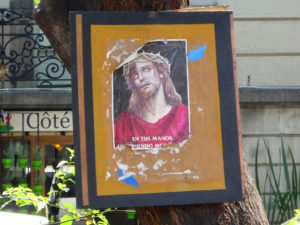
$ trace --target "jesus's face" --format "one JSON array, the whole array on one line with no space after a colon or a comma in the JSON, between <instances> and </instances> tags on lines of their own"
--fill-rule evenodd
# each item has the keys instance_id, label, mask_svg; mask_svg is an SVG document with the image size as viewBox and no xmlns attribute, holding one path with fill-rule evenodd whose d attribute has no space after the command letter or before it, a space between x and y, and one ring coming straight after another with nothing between
<instances>
[{"instance_id":1,"label":"jesus's face","mask_svg":"<svg viewBox=\"0 0 300 225\"><path fill-rule=\"evenodd\" d=\"M130 74L130 78L138 93L142 96L147 98L150 97L154 96L158 91L161 85L161 80L156 66L153 62L149 61L137 61L132 69L131 73Z\"/></svg>"}]
</instances>

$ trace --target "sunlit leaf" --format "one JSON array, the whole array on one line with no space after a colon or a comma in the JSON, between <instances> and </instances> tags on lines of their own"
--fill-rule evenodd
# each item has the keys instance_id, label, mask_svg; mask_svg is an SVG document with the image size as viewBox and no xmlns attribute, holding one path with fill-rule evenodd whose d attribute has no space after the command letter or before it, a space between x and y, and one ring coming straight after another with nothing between
<instances>
[{"instance_id":1,"label":"sunlit leaf","mask_svg":"<svg viewBox=\"0 0 300 225\"><path fill-rule=\"evenodd\" d=\"M43 209L44 207L45 209L46 204L43 202L38 202L37 205L37 211L39 211Z\"/></svg>"},{"instance_id":2,"label":"sunlit leaf","mask_svg":"<svg viewBox=\"0 0 300 225\"><path fill-rule=\"evenodd\" d=\"M293 220L294 221L290 221L287 225L297 225L299 223L297 223Z\"/></svg>"},{"instance_id":3,"label":"sunlit leaf","mask_svg":"<svg viewBox=\"0 0 300 225\"><path fill-rule=\"evenodd\" d=\"M73 211L77 209L72 205L68 203L63 203L64 207L70 210L71 211Z\"/></svg>"},{"instance_id":4,"label":"sunlit leaf","mask_svg":"<svg viewBox=\"0 0 300 225\"><path fill-rule=\"evenodd\" d=\"M73 221L73 217L69 215L65 215L60 219L61 225L72 225ZM68 222L65 222L66 221Z\"/></svg>"},{"instance_id":5,"label":"sunlit leaf","mask_svg":"<svg viewBox=\"0 0 300 225\"><path fill-rule=\"evenodd\" d=\"M66 184L60 183L57 184L57 185L59 189L62 189L66 188Z\"/></svg>"},{"instance_id":6,"label":"sunlit leaf","mask_svg":"<svg viewBox=\"0 0 300 225\"><path fill-rule=\"evenodd\" d=\"M69 181L74 184L75 184L75 181L71 178L67 179L67 181Z\"/></svg>"},{"instance_id":7,"label":"sunlit leaf","mask_svg":"<svg viewBox=\"0 0 300 225\"><path fill-rule=\"evenodd\" d=\"M55 177L59 178L65 175L64 174L63 172L62 172L57 172L56 174L55 172Z\"/></svg>"},{"instance_id":8,"label":"sunlit leaf","mask_svg":"<svg viewBox=\"0 0 300 225\"><path fill-rule=\"evenodd\" d=\"M57 166L57 168L58 168L68 163L67 161L63 160L64 161L60 161Z\"/></svg>"},{"instance_id":9,"label":"sunlit leaf","mask_svg":"<svg viewBox=\"0 0 300 225\"><path fill-rule=\"evenodd\" d=\"M75 167L73 166L69 168L72 174L75 175Z\"/></svg>"}]
</instances>

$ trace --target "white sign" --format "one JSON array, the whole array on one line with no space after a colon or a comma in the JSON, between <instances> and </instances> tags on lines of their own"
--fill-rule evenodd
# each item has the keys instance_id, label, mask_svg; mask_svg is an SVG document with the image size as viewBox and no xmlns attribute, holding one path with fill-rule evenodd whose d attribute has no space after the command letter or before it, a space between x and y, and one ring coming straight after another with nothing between
<instances>
[{"instance_id":1,"label":"white sign","mask_svg":"<svg viewBox=\"0 0 300 225\"><path fill-rule=\"evenodd\" d=\"M3 126L8 125L12 126L11 132L18 131L22 131L22 127L24 126L24 131L36 131L39 129L40 132L47 131L73 131L72 111L35 111L19 112L15 111L11 112L5 111L1 112L0 125Z\"/></svg>"}]
</instances>

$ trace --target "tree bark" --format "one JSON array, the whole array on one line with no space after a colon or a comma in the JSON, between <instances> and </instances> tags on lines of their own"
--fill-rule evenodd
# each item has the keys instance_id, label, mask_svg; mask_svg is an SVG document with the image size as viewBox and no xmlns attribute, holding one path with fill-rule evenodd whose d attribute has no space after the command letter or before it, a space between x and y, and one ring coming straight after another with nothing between
<instances>
[{"instance_id":1,"label":"tree bark","mask_svg":"<svg viewBox=\"0 0 300 225\"><path fill-rule=\"evenodd\" d=\"M72 11L153 11L186 8L189 4L189 0L116 0L47 0L42 0L35 11L35 17L36 21L47 37L49 41L56 51L61 59L69 70L71 66L70 61L70 40L69 17L69 12Z\"/></svg>"},{"instance_id":2,"label":"tree bark","mask_svg":"<svg viewBox=\"0 0 300 225\"><path fill-rule=\"evenodd\" d=\"M256 188L255 183L244 160L245 168L244 172L245 184L245 199L239 202L227 203L204 204L180 206L146 207L137 209L138 224L143 225L212 225L218 224L221 225L229 224L242 225L252 224L250 225L265 225L269 224L266 217L261 199ZM186 8L189 4L189 0L97 0L42 0L36 9L35 16L37 22L64 63L70 70L70 41L69 18L69 11L76 11L153 11Z\"/></svg>"}]
</instances>

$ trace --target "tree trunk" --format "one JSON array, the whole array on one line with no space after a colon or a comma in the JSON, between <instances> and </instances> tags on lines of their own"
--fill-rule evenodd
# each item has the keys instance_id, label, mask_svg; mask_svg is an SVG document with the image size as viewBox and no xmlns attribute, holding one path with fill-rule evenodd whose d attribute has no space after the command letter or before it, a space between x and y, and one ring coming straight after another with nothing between
<instances>
[{"instance_id":1,"label":"tree trunk","mask_svg":"<svg viewBox=\"0 0 300 225\"><path fill-rule=\"evenodd\" d=\"M116 0L47 0L41 0L35 12L35 17L36 21L47 37L49 41L56 51L61 59L70 71L70 41L69 18L69 12L72 11L153 11L186 8L189 4L189 0Z\"/></svg>"},{"instance_id":2,"label":"tree trunk","mask_svg":"<svg viewBox=\"0 0 300 225\"><path fill-rule=\"evenodd\" d=\"M227 224L244 225L250 224L253 225L264 225L269 224L267 220L261 200L255 185L245 162L245 169L244 173L245 181L245 200L240 202L228 203L204 204L180 206L146 207L137 209L138 224L143 225L213 225L218 224L223 225ZM186 8L189 4L189 0L97 0L42 0L35 12L36 21L44 32L52 45L57 52L64 63L70 70L70 44L69 15L69 11L87 11L91 10L96 11L153 11Z\"/></svg>"}]
</instances>

